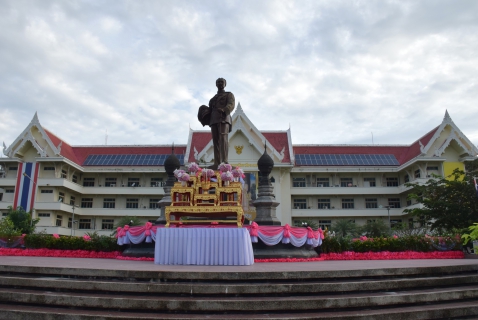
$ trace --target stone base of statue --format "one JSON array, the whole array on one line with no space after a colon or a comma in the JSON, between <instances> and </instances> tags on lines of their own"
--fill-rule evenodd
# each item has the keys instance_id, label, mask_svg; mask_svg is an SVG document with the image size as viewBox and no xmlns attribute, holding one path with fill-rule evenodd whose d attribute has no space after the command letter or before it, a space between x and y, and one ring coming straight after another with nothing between
<instances>
[{"instance_id":1,"label":"stone base of statue","mask_svg":"<svg viewBox=\"0 0 478 320\"><path fill-rule=\"evenodd\" d=\"M280 221L277 219L276 212L276 207L280 204L275 199L273 192L273 186L266 185L264 186L259 186L258 191L258 198L252 202L252 206L256 207L256 218L253 220L260 225L281 225Z\"/></svg>"},{"instance_id":2,"label":"stone base of statue","mask_svg":"<svg viewBox=\"0 0 478 320\"><path fill-rule=\"evenodd\" d=\"M313 246L309 245L304 245L301 247L296 247L291 244L287 244L279 243L273 246L269 246L265 244L260 240L256 243L252 243L253 250L254 254L254 258L259 259L287 258L301 258L305 259L318 257L318 254Z\"/></svg>"},{"instance_id":3,"label":"stone base of statue","mask_svg":"<svg viewBox=\"0 0 478 320\"><path fill-rule=\"evenodd\" d=\"M171 205L172 202L170 193L171 191L171 186L165 186L163 187L165 196L158 202L158 207L160 207L161 211L160 215L156 221L155 220L155 224L162 224L162 225L166 224L165 213L165 209L166 207Z\"/></svg>"}]
</instances>

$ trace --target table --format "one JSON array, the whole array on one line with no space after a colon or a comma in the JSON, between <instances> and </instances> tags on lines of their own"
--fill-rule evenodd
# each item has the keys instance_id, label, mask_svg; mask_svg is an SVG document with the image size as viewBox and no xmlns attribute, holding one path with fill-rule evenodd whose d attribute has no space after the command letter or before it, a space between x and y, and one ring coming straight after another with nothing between
<instances>
[{"instance_id":1,"label":"table","mask_svg":"<svg viewBox=\"0 0 478 320\"><path fill-rule=\"evenodd\" d=\"M154 263L164 265L252 265L254 261L252 245L248 230L244 228L232 228L158 228L156 237Z\"/></svg>"}]
</instances>

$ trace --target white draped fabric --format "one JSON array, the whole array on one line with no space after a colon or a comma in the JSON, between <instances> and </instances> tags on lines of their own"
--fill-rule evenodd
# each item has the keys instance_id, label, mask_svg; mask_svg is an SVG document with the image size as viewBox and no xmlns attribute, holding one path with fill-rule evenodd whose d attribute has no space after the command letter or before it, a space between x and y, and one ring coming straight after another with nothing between
<instances>
[{"instance_id":1,"label":"white draped fabric","mask_svg":"<svg viewBox=\"0 0 478 320\"><path fill-rule=\"evenodd\" d=\"M246 228L158 228L156 232L155 247L155 254L154 263L164 265L253 265L254 259L252 245L249 233Z\"/></svg>"}]
</instances>

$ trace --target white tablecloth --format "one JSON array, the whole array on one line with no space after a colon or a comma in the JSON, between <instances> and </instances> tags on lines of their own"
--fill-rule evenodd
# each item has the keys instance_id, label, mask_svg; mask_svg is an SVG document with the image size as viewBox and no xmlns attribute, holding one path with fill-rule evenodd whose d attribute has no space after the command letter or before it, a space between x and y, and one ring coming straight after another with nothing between
<instances>
[{"instance_id":1,"label":"white tablecloth","mask_svg":"<svg viewBox=\"0 0 478 320\"><path fill-rule=\"evenodd\" d=\"M254 261L252 245L249 233L246 228L158 228L156 238L154 263L166 265L252 265Z\"/></svg>"}]
</instances>

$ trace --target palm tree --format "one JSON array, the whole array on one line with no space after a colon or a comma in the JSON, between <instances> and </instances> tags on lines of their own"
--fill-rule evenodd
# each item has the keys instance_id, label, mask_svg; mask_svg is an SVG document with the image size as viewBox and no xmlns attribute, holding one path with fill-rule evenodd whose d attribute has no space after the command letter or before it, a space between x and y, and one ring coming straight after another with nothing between
<instances>
[{"instance_id":1,"label":"palm tree","mask_svg":"<svg viewBox=\"0 0 478 320\"><path fill-rule=\"evenodd\" d=\"M331 228L331 230L335 232L337 236L345 237L349 235L353 236L355 234L357 229L355 224L353 221L345 219L342 219L335 221Z\"/></svg>"}]
</instances>

